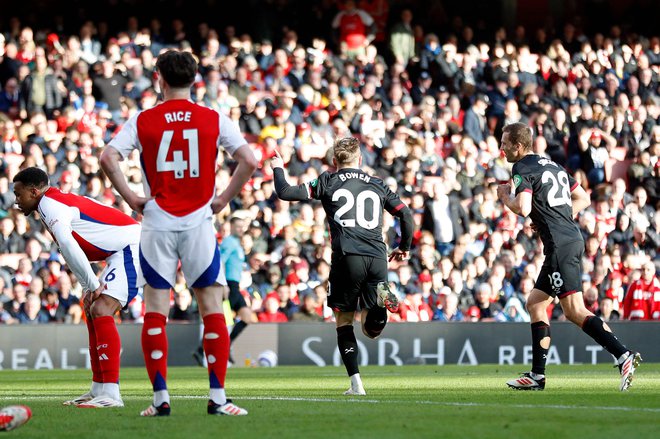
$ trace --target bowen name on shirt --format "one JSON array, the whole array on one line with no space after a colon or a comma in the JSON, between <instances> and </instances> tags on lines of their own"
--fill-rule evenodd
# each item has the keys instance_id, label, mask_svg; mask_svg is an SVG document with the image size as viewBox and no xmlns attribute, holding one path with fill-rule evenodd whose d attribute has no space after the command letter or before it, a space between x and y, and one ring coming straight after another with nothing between
<instances>
[{"instance_id":1,"label":"bowen name on shirt","mask_svg":"<svg viewBox=\"0 0 660 439\"><path fill-rule=\"evenodd\" d=\"M368 175L360 173L354 172L349 172L347 173L339 173L338 176L342 182L347 180L348 179L352 179L357 178L364 181L365 183L369 183L370 179Z\"/></svg>"}]
</instances>

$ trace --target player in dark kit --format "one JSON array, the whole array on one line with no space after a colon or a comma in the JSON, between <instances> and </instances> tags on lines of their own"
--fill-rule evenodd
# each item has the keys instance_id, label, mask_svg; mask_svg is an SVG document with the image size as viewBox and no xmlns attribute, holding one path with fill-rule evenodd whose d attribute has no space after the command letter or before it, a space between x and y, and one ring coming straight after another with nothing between
<instances>
[{"instance_id":1,"label":"player in dark kit","mask_svg":"<svg viewBox=\"0 0 660 439\"><path fill-rule=\"evenodd\" d=\"M577 325L616 358L621 375L620 391L625 391L630 387L635 369L641 361L640 354L629 350L619 342L608 326L598 317L585 308L581 290L581 261L584 250L584 242L578 226L573 219L576 214L590 205L589 197L579 184L559 165L532 152L532 131L523 123L514 123L504 127L501 142L501 148L509 162L514 163L512 174L516 197L511 196L511 184L505 184L498 187L498 198L513 212L524 217L530 216L543 242L545 258L544 263L527 303L531 321L533 355L531 372L525 373L519 378L506 382L509 387L522 390L543 390L545 386L545 365L550 343L550 327L546 309L557 296L566 318Z\"/></svg>"},{"instance_id":2,"label":"player in dark kit","mask_svg":"<svg viewBox=\"0 0 660 439\"><path fill-rule=\"evenodd\" d=\"M362 159L358 140L354 138L342 138L335 142L333 162L338 171L331 173L325 172L314 181L294 186L288 184L281 159L278 154L273 160L275 189L280 199L294 201L321 200L330 225L332 252L332 260L328 291L328 304L334 311L337 329L338 347L352 385L345 395L365 395L358 367L358 347L353 328L354 317L359 303L361 308L362 331L368 337L373 339L379 336L386 325L387 311L394 312L398 311L398 297L390 291L387 281L387 248L382 236L383 209L401 220L401 241L399 247L390 252L389 261L407 259L412 239L413 221L409 208L378 178L369 175L359 169Z\"/></svg>"}]
</instances>

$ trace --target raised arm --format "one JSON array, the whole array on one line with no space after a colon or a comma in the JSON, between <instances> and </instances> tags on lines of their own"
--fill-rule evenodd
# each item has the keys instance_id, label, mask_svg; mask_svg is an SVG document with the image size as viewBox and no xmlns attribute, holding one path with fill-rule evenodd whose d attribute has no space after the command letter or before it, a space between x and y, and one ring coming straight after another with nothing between
<instances>
[{"instance_id":1,"label":"raised arm","mask_svg":"<svg viewBox=\"0 0 660 439\"><path fill-rule=\"evenodd\" d=\"M309 184L306 183L295 186L291 186L288 182L286 177L286 173L283 167L283 161L278 151L275 151L276 156L271 159L271 166L273 169L275 190L278 197L283 200L290 201L303 201L311 199L311 196Z\"/></svg>"}]
</instances>

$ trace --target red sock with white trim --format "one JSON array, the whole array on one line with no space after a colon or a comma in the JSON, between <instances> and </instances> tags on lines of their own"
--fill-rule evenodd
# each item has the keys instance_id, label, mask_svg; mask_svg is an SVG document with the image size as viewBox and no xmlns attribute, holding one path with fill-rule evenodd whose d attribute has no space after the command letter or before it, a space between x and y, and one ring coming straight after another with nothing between
<instances>
[{"instance_id":1,"label":"red sock with white trim","mask_svg":"<svg viewBox=\"0 0 660 439\"><path fill-rule=\"evenodd\" d=\"M224 385L226 374L229 355L230 343L229 335L227 330L225 316L221 313L207 315L203 319L204 325L203 346L207 359L210 388L210 398L217 404L226 404L226 396L224 390Z\"/></svg>"},{"instance_id":2,"label":"red sock with white trim","mask_svg":"<svg viewBox=\"0 0 660 439\"><path fill-rule=\"evenodd\" d=\"M165 315L153 312L145 313L141 339L144 358L147 371L153 387L154 395L154 405L158 406L163 402L169 402L169 396L166 383L167 375L168 340L165 329L167 320Z\"/></svg>"}]
</instances>

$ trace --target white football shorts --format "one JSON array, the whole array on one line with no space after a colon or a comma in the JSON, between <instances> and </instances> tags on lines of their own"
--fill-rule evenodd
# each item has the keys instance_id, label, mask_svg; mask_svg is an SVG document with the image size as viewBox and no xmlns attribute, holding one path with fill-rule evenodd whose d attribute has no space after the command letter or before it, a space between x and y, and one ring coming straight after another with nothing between
<instances>
[{"instance_id":1,"label":"white football shorts","mask_svg":"<svg viewBox=\"0 0 660 439\"><path fill-rule=\"evenodd\" d=\"M139 255L139 248L138 244L132 244L106 258L106 266L100 276L100 282L106 286L102 293L118 300L123 308L137 295L138 291Z\"/></svg>"},{"instance_id":2,"label":"white football shorts","mask_svg":"<svg viewBox=\"0 0 660 439\"><path fill-rule=\"evenodd\" d=\"M194 288L201 288L210 286L215 284L226 285L225 273L222 267L219 249L216 238L216 233L210 218L195 228L179 231L142 230L140 241L140 265L141 269L138 283L139 287L147 284L156 289L168 289L174 287L179 261L185 278L188 285Z\"/></svg>"}]
</instances>

